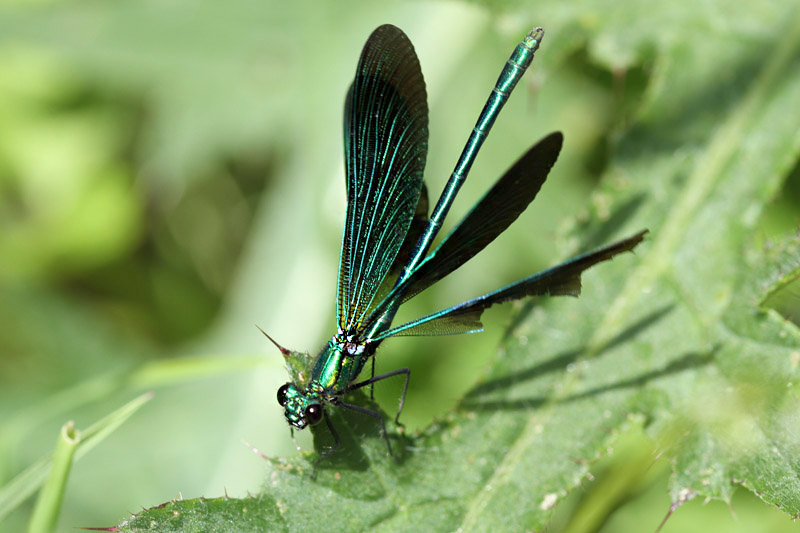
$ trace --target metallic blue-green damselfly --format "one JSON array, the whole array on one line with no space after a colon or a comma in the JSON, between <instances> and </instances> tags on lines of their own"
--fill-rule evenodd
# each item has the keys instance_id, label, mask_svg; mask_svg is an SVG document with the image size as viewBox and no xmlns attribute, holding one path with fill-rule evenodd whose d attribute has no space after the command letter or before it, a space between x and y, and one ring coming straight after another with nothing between
<instances>
[{"instance_id":1,"label":"metallic blue-green damselfly","mask_svg":"<svg viewBox=\"0 0 800 533\"><path fill-rule=\"evenodd\" d=\"M428 112L425 84L414 48L404 33L392 25L378 27L366 42L344 104L344 137L347 203L338 277L337 308L337 331L320 352L311 368L298 368L293 358L287 358L292 381L279 388L277 398L291 427L301 429L325 420L335 444L320 460L341 444L325 408L329 405L350 409L379 419L391 453L384 420L378 411L344 401L345 394L399 374L406 378L395 422L399 423L411 372L407 367L375 376L374 355L382 341L393 336L442 335L483 331L480 316L490 305L532 296L579 295L581 273L593 265L632 249L644 238L645 231L595 251L577 257L489 293L392 328L392 321L401 304L463 265L496 238L527 208L542 186L562 147L562 133L552 133L535 144L507 171L432 252L431 246L455 197L503 105L533 59L545 32L540 27L533 30L518 44L503 69L483 109L454 170L430 216L423 175L428 143ZM368 361L372 363L372 377L357 381ZM293 353L278 346L287 357Z\"/></svg>"}]
</instances>

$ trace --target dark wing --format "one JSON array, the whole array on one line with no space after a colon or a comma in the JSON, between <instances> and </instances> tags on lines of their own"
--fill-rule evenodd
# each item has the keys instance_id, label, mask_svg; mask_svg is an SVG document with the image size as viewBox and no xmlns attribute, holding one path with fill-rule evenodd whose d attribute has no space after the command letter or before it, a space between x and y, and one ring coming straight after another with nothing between
<instances>
[{"instance_id":1,"label":"dark wing","mask_svg":"<svg viewBox=\"0 0 800 533\"><path fill-rule=\"evenodd\" d=\"M642 240L648 230L644 230L631 237L595 251L580 255L560 264L492 292L430 315L415 320L390 329L371 340L376 341L395 336L444 335L482 331L480 317L484 310L495 304L514 300L530 296L558 296L563 295L578 296L581 289L580 275L583 271L600 262L608 260L620 253L633 250Z\"/></svg>"},{"instance_id":2,"label":"dark wing","mask_svg":"<svg viewBox=\"0 0 800 533\"><path fill-rule=\"evenodd\" d=\"M344 125L345 155L347 187L347 208L338 278L337 319L340 330L349 333L356 332L370 308L404 241L419 201L427 149L427 107L425 86L419 63L411 43L402 31L392 25L384 25L374 31L363 48L354 80L346 99Z\"/></svg>"},{"instance_id":3,"label":"dark wing","mask_svg":"<svg viewBox=\"0 0 800 533\"><path fill-rule=\"evenodd\" d=\"M495 184L428 257L422 262L409 279L409 286L403 297L404 301L419 293L455 270L475 256L511 225L535 198L557 159L563 142L563 136L559 131L549 135L530 148Z\"/></svg>"},{"instance_id":4,"label":"dark wing","mask_svg":"<svg viewBox=\"0 0 800 533\"><path fill-rule=\"evenodd\" d=\"M396 287L389 295L373 312L366 322L370 324L379 318L392 306L408 299L422 291L458 268L481 251L512 224L534 199L559 155L563 140L561 132L555 132L547 136L530 148L495 184L437 247L419 265L404 283Z\"/></svg>"}]
</instances>

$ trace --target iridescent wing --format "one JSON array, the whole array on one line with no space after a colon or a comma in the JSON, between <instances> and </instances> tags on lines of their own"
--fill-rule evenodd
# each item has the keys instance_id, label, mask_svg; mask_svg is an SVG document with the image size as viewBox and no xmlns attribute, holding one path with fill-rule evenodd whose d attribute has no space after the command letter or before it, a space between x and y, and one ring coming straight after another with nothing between
<instances>
[{"instance_id":1,"label":"iridescent wing","mask_svg":"<svg viewBox=\"0 0 800 533\"><path fill-rule=\"evenodd\" d=\"M423 184L417 207L405 238L399 250L391 267L374 299L375 302L383 302L387 295L390 294L403 270L408 263L419 240L428 223L428 198L426 186ZM371 314L362 324L370 324Z\"/></svg>"},{"instance_id":2,"label":"iridescent wing","mask_svg":"<svg viewBox=\"0 0 800 533\"><path fill-rule=\"evenodd\" d=\"M354 80L346 98L344 123L345 157L347 188L347 207L338 277L337 320L340 331L350 334L358 331L364 318L375 303L376 295L390 270L405 239L419 203L428 141L426 90L419 63L411 43L402 31L392 25L384 25L374 31L363 48Z\"/></svg>"}]
</instances>

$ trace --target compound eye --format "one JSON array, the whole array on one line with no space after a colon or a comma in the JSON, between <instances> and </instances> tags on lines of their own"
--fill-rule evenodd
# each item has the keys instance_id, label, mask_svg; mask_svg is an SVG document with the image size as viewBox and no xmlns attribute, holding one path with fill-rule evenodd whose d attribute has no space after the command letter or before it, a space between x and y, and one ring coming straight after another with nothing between
<instances>
[{"instance_id":1,"label":"compound eye","mask_svg":"<svg viewBox=\"0 0 800 533\"><path fill-rule=\"evenodd\" d=\"M309 424L314 425L320 422L323 416L323 407L318 404L312 404L306 409L305 414L305 418Z\"/></svg>"},{"instance_id":2,"label":"compound eye","mask_svg":"<svg viewBox=\"0 0 800 533\"><path fill-rule=\"evenodd\" d=\"M286 383L279 388L277 392L277 401L281 406L285 406L287 402L287 393L291 384L290 383Z\"/></svg>"}]
</instances>

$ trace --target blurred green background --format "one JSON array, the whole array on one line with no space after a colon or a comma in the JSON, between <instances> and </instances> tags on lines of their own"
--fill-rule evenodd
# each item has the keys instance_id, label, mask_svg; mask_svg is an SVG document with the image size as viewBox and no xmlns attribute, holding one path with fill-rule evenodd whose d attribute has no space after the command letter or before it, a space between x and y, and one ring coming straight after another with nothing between
<instances>
[{"instance_id":1,"label":"blurred green background","mask_svg":"<svg viewBox=\"0 0 800 533\"><path fill-rule=\"evenodd\" d=\"M0 474L4 483L53 447L59 427L68 419L84 428L147 388L157 395L141 412L74 466L59 527L113 525L138 509L174 498L257 492L262 479L262 461L242 444L243 439L270 456L296 453L274 393L287 378L278 353L253 326L258 324L285 346L314 353L333 332L335 280L344 203L341 108L361 47L373 28L388 21L404 29L416 47L428 87L431 138L426 177L432 197L438 194L504 61L517 41L535 24L549 31L533 65L496 125L453 211L455 219L535 140L554 129L565 131L566 147L534 207L470 266L411 301L400 318L425 314L509 282L564 258L567 238L591 205L600 210L604 199L591 193L607 164L609 148L645 98L657 60L658 33L624 51L589 42L573 29L595 25L591 9L560 11L552 1L541 20L534 4L435 2L373 4L365 2L176 2L16 2L0 6ZM443 414L472 384L486 358L491 357L514 309L488 312L486 334L455 338L394 340L381 347L378 371L410 366L414 372L404 417L412 430ZM723 503L690 502L669 521L663 531L775 531L794 527L789 518L741 490L733 504L738 520ZM632 483L632 499L614 515L603 531L652 531L669 509L665 468L656 468ZM797 229L800 181L795 174L760 225L765 239ZM713 8L696 13L689 2L675 4L675 20L699 19L698 27L716 22ZM646 6L619 2L609 16L636 22L647 14ZM28 503L0 524L2 531L22 531L31 507ZM383 405L394 406L400 382L376 390ZM571 503L560 505L552 530L567 522ZM613 457L597 467L599 478L616 467ZM792 3L772 2L776 20ZM634 436L627 445L638 450L648 445ZM297 440L307 450L311 440L304 434Z\"/></svg>"}]
</instances>

